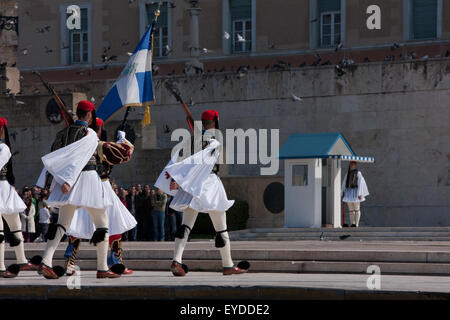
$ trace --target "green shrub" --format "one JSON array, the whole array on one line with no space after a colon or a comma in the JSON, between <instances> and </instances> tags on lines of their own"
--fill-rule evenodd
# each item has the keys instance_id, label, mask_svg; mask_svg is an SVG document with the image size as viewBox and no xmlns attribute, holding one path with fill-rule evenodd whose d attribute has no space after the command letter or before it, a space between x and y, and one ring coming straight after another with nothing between
<instances>
[{"instance_id":1,"label":"green shrub","mask_svg":"<svg viewBox=\"0 0 450 320\"><path fill-rule=\"evenodd\" d=\"M247 202L243 201L235 201L235 203L227 212L227 227L228 231L242 230L246 228L247 221L249 217L249 210ZM208 213L199 213L193 229L191 234L215 235L215 231L211 220Z\"/></svg>"}]
</instances>

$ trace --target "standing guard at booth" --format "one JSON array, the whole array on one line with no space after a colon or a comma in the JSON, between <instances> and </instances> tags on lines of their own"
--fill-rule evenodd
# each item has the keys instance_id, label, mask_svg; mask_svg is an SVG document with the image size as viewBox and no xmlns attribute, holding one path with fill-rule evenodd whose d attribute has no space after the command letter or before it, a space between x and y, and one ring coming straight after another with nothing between
<instances>
[{"instance_id":1,"label":"standing guard at booth","mask_svg":"<svg viewBox=\"0 0 450 320\"><path fill-rule=\"evenodd\" d=\"M342 193L343 199L342 201L347 203L349 210L349 215L351 227L358 227L361 215L360 206L361 202L365 201L365 197L369 195L367 185L363 176L361 172L356 169L357 165L356 161L350 161L349 168L342 185Z\"/></svg>"}]
</instances>

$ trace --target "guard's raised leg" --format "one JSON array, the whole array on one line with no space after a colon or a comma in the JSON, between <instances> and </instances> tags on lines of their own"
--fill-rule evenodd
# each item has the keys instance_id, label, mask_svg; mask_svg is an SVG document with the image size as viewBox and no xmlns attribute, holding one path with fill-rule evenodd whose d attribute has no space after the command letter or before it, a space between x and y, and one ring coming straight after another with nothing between
<instances>
[{"instance_id":1,"label":"guard's raised leg","mask_svg":"<svg viewBox=\"0 0 450 320\"><path fill-rule=\"evenodd\" d=\"M188 271L187 266L182 264L182 256L191 231L194 224L197 218L198 212L188 207L183 213L182 225L175 234L175 245L173 261L172 260L171 269L172 273L176 276L185 276Z\"/></svg>"},{"instance_id":2,"label":"guard's raised leg","mask_svg":"<svg viewBox=\"0 0 450 320\"><path fill-rule=\"evenodd\" d=\"M41 264L38 270L43 274L45 278L51 279L55 279L59 278L59 277L52 268L52 264L53 256L61 240L65 234L67 229L69 226L75 212L77 208L72 205L65 205L60 208L59 213L57 224L50 225L47 234L47 244L43 255L43 259Z\"/></svg>"}]
</instances>

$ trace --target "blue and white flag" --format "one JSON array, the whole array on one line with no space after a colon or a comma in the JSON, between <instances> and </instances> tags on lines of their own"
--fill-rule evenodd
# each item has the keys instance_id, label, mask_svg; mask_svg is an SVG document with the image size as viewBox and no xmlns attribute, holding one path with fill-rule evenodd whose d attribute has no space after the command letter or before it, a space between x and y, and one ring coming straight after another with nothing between
<instances>
[{"instance_id":1,"label":"blue and white flag","mask_svg":"<svg viewBox=\"0 0 450 320\"><path fill-rule=\"evenodd\" d=\"M130 58L126 66L104 99L96 112L96 116L106 121L117 112L126 107L141 107L150 105L155 101L152 80L152 48L150 39L152 26L150 26L146 32Z\"/></svg>"}]
</instances>

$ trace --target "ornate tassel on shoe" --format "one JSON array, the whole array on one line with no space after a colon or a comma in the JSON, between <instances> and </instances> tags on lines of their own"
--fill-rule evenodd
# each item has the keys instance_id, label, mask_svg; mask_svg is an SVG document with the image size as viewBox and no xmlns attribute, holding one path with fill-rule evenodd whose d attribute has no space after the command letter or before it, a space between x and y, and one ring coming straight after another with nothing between
<instances>
[{"instance_id":1,"label":"ornate tassel on shoe","mask_svg":"<svg viewBox=\"0 0 450 320\"><path fill-rule=\"evenodd\" d=\"M39 266L42 262L42 258L43 260L42 256L38 255L35 255L37 256L33 256L30 260L30 263L36 266Z\"/></svg>"},{"instance_id":2,"label":"ornate tassel on shoe","mask_svg":"<svg viewBox=\"0 0 450 320\"><path fill-rule=\"evenodd\" d=\"M17 264L14 264L10 265L7 269L7 271L16 276L17 276L20 271L20 266Z\"/></svg>"},{"instance_id":3,"label":"ornate tassel on shoe","mask_svg":"<svg viewBox=\"0 0 450 320\"><path fill-rule=\"evenodd\" d=\"M224 267L223 270L223 275L233 275L247 273L250 266L250 263L247 261L240 261L237 266L228 267Z\"/></svg>"},{"instance_id":4,"label":"ornate tassel on shoe","mask_svg":"<svg viewBox=\"0 0 450 320\"><path fill-rule=\"evenodd\" d=\"M123 274L125 270L125 266L123 264L119 263L120 264L116 264L112 265L110 269L113 273L118 274Z\"/></svg>"},{"instance_id":5,"label":"ornate tassel on shoe","mask_svg":"<svg viewBox=\"0 0 450 320\"><path fill-rule=\"evenodd\" d=\"M65 272L64 268L61 266L54 266L52 269L57 276L60 277L64 276Z\"/></svg>"},{"instance_id":6,"label":"ornate tassel on shoe","mask_svg":"<svg viewBox=\"0 0 450 320\"><path fill-rule=\"evenodd\" d=\"M239 262L237 265L237 267L244 270L248 270L250 268L250 264L249 262L244 260L244 261Z\"/></svg>"}]
</instances>

